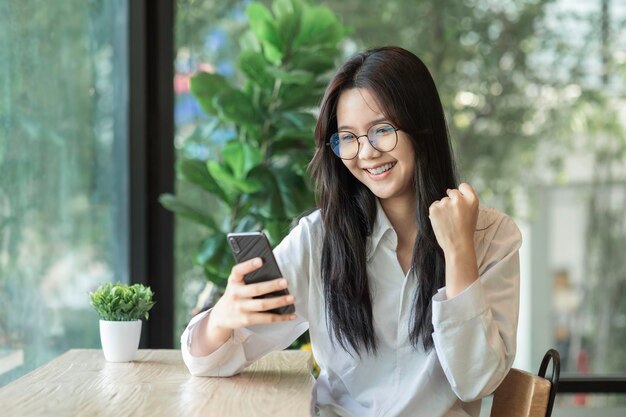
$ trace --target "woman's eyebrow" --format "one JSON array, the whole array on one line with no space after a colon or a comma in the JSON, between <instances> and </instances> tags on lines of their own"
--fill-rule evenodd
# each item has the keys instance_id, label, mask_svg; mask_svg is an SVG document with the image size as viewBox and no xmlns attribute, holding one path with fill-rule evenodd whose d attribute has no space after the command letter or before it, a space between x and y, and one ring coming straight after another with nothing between
<instances>
[{"instance_id":1,"label":"woman's eyebrow","mask_svg":"<svg viewBox=\"0 0 626 417\"><path fill-rule=\"evenodd\" d=\"M368 125L368 128L376 124L383 122L388 122L388 119L384 117L371 121ZM346 130L350 130L355 128L353 126L343 125L341 126L339 126L338 129L339 131Z\"/></svg>"}]
</instances>

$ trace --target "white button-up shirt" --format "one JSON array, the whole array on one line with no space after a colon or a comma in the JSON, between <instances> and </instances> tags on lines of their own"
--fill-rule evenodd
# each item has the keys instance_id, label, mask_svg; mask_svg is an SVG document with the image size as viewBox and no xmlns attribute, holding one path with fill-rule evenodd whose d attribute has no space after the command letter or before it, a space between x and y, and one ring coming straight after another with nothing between
<instances>
[{"instance_id":1,"label":"white button-up shirt","mask_svg":"<svg viewBox=\"0 0 626 417\"><path fill-rule=\"evenodd\" d=\"M368 239L367 265L373 304L373 323L379 347L377 355L352 356L333 344L326 323L325 307L320 272L323 224L319 210L304 218L275 249L274 253L282 273L289 283L289 291L295 295L297 319L293 321L253 326L236 330L225 344L205 358L192 356L189 350L194 328L210 311L194 316L181 337L182 355L191 373L197 376L232 376L268 352L287 348L296 338L309 329L314 356L321 370L313 392L315 413L322 416L378 417L387 416L436 417L479 416L481 398L492 393L509 371L515 356L519 301L519 262L518 253L521 243L520 231L512 220L495 209L480 207L477 228L474 237L480 278L453 299L446 299L445 286L432 297L432 313L434 348L426 353L421 346L416 350L409 341L409 326L413 294L418 284L411 270L405 277L396 254L397 236L379 202L373 233Z\"/></svg>"}]
</instances>

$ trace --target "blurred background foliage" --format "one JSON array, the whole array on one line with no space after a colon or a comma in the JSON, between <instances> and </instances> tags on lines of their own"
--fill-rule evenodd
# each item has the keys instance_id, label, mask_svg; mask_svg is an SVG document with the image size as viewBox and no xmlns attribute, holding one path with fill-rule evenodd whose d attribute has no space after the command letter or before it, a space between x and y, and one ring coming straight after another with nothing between
<instances>
[{"instance_id":1,"label":"blurred background foliage","mask_svg":"<svg viewBox=\"0 0 626 417\"><path fill-rule=\"evenodd\" d=\"M537 188L581 181L597 190L608 184L623 184L625 141L623 117L626 53L618 45L626 43L624 14L615 13L617 3L605 0L582 3L566 0L457 0L390 0L382 3L371 0L322 1L351 32L340 43L341 53L334 65L364 48L393 44L409 49L422 58L431 71L440 93L462 178L476 186L483 204L495 206L518 218L531 219L539 206ZM617 294L624 294L626 270L608 254L626 235L625 219L620 214L626 203L600 192L584 194L589 216L585 242L587 281L580 285L587 298L584 315L601 323L599 327L580 331L578 339L600 337L599 347L588 347L593 352L619 351L620 343L626 343L626 327L611 318L623 316L624 306ZM181 80L199 70L217 73L236 85L245 86L246 76L236 66L245 45L247 1L233 1L216 4L208 0L178 0L177 19L177 69ZM229 140L228 130L212 130L217 117L204 114L181 82L177 97L177 151L180 159L195 158L207 161L220 152L221 144ZM190 268L197 245L210 231L179 219L177 225L178 324L183 327L205 281L201 268ZM192 189L182 176L176 194L214 211L215 200ZM596 369L607 369L613 362L624 368L626 359L613 352L609 361L605 354L597 356ZM574 155L583 155L584 163L577 164ZM271 1L260 1L271 9Z\"/></svg>"}]
</instances>

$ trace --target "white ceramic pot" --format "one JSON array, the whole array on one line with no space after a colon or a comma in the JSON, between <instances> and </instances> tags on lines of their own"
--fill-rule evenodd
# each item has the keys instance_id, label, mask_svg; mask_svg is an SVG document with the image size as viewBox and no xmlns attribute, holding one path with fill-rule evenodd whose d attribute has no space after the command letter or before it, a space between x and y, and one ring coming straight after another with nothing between
<instances>
[{"instance_id":1,"label":"white ceramic pot","mask_svg":"<svg viewBox=\"0 0 626 417\"><path fill-rule=\"evenodd\" d=\"M127 321L110 321L100 320L100 336L103 352L106 360L110 362L128 362L134 360L138 349L140 339L142 322L141 320Z\"/></svg>"}]
</instances>

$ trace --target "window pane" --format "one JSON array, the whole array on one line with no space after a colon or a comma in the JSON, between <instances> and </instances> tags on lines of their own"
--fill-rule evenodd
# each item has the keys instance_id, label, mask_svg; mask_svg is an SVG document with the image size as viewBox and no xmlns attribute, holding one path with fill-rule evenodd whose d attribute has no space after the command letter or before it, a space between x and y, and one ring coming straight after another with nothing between
<instances>
[{"instance_id":1,"label":"window pane","mask_svg":"<svg viewBox=\"0 0 626 417\"><path fill-rule=\"evenodd\" d=\"M547 341L560 351L562 376L570 374L610 374L624 371L626 367L623 345L626 337L626 306L623 295L626 291L626 264L621 252L626 242L626 183L603 184L599 175L594 175L595 184L573 184L569 186L551 186L535 190L537 209L528 231L532 263L528 268L530 275L525 283L531 295L521 308L528 313L532 327L525 342L530 344L535 363L539 363Z\"/></svg>"},{"instance_id":2,"label":"window pane","mask_svg":"<svg viewBox=\"0 0 626 417\"><path fill-rule=\"evenodd\" d=\"M99 348L98 320L89 303L88 292L104 281L128 281L127 236L127 101L127 2L122 0L83 1L71 0L60 2L8 0L0 3L0 374L0 385L6 384L70 348Z\"/></svg>"}]
</instances>

